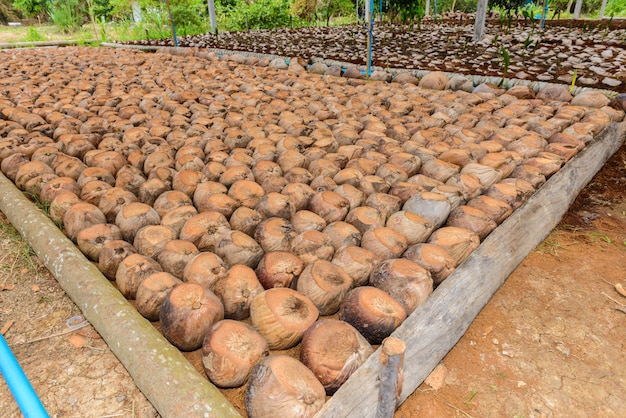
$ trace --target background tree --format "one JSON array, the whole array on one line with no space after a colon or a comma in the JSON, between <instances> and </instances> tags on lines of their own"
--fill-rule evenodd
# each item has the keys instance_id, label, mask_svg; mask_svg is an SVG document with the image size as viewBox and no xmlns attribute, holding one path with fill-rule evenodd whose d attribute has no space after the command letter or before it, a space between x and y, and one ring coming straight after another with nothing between
<instances>
[{"instance_id":1,"label":"background tree","mask_svg":"<svg viewBox=\"0 0 626 418\"><path fill-rule=\"evenodd\" d=\"M49 0L14 0L13 4L15 8L21 11L28 17L37 17L41 23L41 19L45 18L50 9L50 4L51 4Z\"/></svg>"}]
</instances>

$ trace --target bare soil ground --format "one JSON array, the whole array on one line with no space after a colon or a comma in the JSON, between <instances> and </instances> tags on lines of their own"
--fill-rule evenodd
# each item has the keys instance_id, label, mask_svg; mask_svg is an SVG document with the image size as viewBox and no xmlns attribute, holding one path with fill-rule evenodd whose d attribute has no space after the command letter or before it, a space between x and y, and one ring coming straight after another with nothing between
<instances>
[{"instance_id":1,"label":"bare soil ground","mask_svg":"<svg viewBox=\"0 0 626 418\"><path fill-rule=\"evenodd\" d=\"M397 410L396 417L434 416L441 417L487 416L520 417L594 416L617 417L626 415L626 370L623 366L626 360L626 315L617 308L626 303L626 298L615 291L614 284L626 285L626 145L622 147L579 196L562 222L521 264L478 316L466 334L446 357L437 371ZM0 329L51 416L56 417L152 417L158 414L133 383L130 376L90 325L71 331L67 321L81 313L2 215L0 219ZM19 417L20 413L4 381L0 381L0 417ZM69 325L80 323L76 318Z\"/></svg>"}]
</instances>

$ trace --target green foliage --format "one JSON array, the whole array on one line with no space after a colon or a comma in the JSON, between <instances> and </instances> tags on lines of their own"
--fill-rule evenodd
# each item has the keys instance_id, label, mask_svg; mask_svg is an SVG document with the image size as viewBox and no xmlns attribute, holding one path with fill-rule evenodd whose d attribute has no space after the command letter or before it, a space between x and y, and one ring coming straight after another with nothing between
<instances>
[{"instance_id":1,"label":"green foliage","mask_svg":"<svg viewBox=\"0 0 626 418\"><path fill-rule=\"evenodd\" d=\"M64 33L69 33L77 31L81 27L83 20L87 13L83 3L76 0L57 0L50 12L50 17L55 26Z\"/></svg>"},{"instance_id":2,"label":"green foliage","mask_svg":"<svg viewBox=\"0 0 626 418\"><path fill-rule=\"evenodd\" d=\"M605 9L605 16L626 16L626 0L609 0Z\"/></svg>"},{"instance_id":3,"label":"green foliage","mask_svg":"<svg viewBox=\"0 0 626 418\"><path fill-rule=\"evenodd\" d=\"M106 19L110 19L114 8L113 3L109 0L93 0L93 14L97 20L102 18Z\"/></svg>"},{"instance_id":4,"label":"green foliage","mask_svg":"<svg viewBox=\"0 0 626 418\"><path fill-rule=\"evenodd\" d=\"M24 39L24 42L36 42L45 41L46 39L35 27L31 26L28 29L28 30L27 34Z\"/></svg>"},{"instance_id":5,"label":"green foliage","mask_svg":"<svg viewBox=\"0 0 626 418\"><path fill-rule=\"evenodd\" d=\"M408 23L417 20L419 24L425 13L425 5L424 0L390 0L389 7L389 14L392 21L398 19L403 23Z\"/></svg>"},{"instance_id":6,"label":"green foliage","mask_svg":"<svg viewBox=\"0 0 626 418\"><path fill-rule=\"evenodd\" d=\"M505 11L505 14L510 16L511 14L515 14L518 10L522 8L526 2L526 0L489 0L489 8L495 7L500 8Z\"/></svg>"},{"instance_id":7,"label":"green foliage","mask_svg":"<svg viewBox=\"0 0 626 418\"><path fill-rule=\"evenodd\" d=\"M248 29L270 29L291 26L291 23L295 23L294 18L290 12L292 5L290 0L257 0L248 4L243 0L237 0L233 6L231 2L226 5L216 2L216 12L218 19L218 26L223 30L229 31L246 30L246 20Z\"/></svg>"},{"instance_id":8,"label":"green foliage","mask_svg":"<svg viewBox=\"0 0 626 418\"><path fill-rule=\"evenodd\" d=\"M34 17L38 16L40 17L44 15L48 12L50 8L50 4L49 0L14 0L13 3L14 7L19 10L24 12L28 17Z\"/></svg>"}]
</instances>

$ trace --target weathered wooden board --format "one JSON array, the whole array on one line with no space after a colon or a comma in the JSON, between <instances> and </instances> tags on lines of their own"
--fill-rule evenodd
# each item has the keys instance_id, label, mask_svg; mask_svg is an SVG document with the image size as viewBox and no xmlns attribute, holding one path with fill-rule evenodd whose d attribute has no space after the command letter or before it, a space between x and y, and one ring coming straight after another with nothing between
<instances>
[{"instance_id":1,"label":"weathered wooden board","mask_svg":"<svg viewBox=\"0 0 626 418\"><path fill-rule=\"evenodd\" d=\"M554 175L521 207L483 241L478 249L459 266L447 280L443 282L421 307L416 310L392 335L404 341L407 347L404 362L404 383L399 402L404 401L423 381L466 331L474 319L515 268L549 233L560 221L577 195L624 142L626 122L611 125L581 152ZM379 386L377 379L380 367L379 358L380 348L366 362L336 393L316 416L326 418L349 417L362 418L376 416Z\"/></svg>"}]
</instances>

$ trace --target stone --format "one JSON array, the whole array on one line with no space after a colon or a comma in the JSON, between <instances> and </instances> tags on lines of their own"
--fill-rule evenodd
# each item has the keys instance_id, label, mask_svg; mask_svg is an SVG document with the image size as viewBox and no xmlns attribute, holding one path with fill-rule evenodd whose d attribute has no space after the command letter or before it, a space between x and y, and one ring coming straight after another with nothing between
<instances>
[{"instance_id":1,"label":"stone","mask_svg":"<svg viewBox=\"0 0 626 418\"><path fill-rule=\"evenodd\" d=\"M419 82L419 87L432 90L444 90L449 80L447 76L443 72L439 71L434 71L425 75Z\"/></svg>"},{"instance_id":2,"label":"stone","mask_svg":"<svg viewBox=\"0 0 626 418\"><path fill-rule=\"evenodd\" d=\"M589 91L580 93L573 98L571 102L572 105L589 107L592 108L601 108L609 104L610 100L603 94L599 92L595 91Z\"/></svg>"},{"instance_id":3,"label":"stone","mask_svg":"<svg viewBox=\"0 0 626 418\"><path fill-rule=\"evenodd\" d=\"M417 85L420 81L414 76L408 72L402 72L400 73L395 75L392 81L395 82L402 84L412 84Z\"/></svg>"},{"instance_id":4,"label":"stone","mask_svg":"<svg viewBox=\"0 0 626 418\"><path fill-rule=\"evenodd\" d=\"M548 85L540 90L535 97L547 102L557 101L564 102L568 102L572 100L572 96L569 92L568 87L563 85Z\"/></svg>"},{"instance_id":5,"label":"stone","mask_svg":"<svg viewBox=\"0 0 626 418\"><path fill-rule=\"evenodd\" d=\"M425 384L436 390L440 389L444 385L445 381L448 371L446 367L440 362L424 381Z\"/></svg>"},{"instance_id":6,"label":"stone","mask_svg":"<svg viewBox=\"0 0 626 418\"><path fill-rule=\"evenodd\" d=\"M314 62L309 68L309 72L315 74L321 74L319 75L327 74L328 72L329 67L325 64L321 62Z\"/></svg>"},{"instance_id":7,"label":"stone","mask_svg":"<svg viewBox=\"0 0 626 418\"><path fill-rule=\"evenodd\" d=\"M355 66L350 66L348 67L347 67L343 75L343 77L347 78L360 79L365 77L365 75L361 73L361 71Z\"/></svg>"},{"instance_id":8,"label":"stone","mask_svg":"<svg viewBox=\"0 0 626 418\"><path fill-rule=\"evenodd\" d=\"M460 76L453 76L448 82L445 89L450 89L454 91L464 91L469 93L473 92L474 87L472 81L464 77Z\"/></svg>"}]
</instances>

